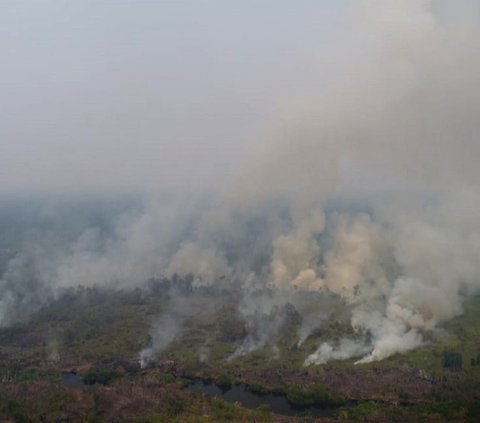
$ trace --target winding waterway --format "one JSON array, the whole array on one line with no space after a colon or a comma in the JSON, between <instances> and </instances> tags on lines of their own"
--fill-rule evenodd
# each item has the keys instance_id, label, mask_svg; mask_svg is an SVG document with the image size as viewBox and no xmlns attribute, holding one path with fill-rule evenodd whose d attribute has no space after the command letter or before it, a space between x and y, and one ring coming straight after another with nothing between
<instances>
[{"instance_id":1,"label":"winding waterway","mask_svg":"<svg viewBox=\"0 0 480 423\"><path fill-rule=\"evenodd\" d=\"M333 417L340 407L297 407L290 404L287 400L285 394L273 394L271 393L261 394L250 391L247 386L243 384L232 385L230 389L224 390L213 383L205 380L195 380L190 384L190 389L194 389L213 396L217 396L230 403L239 403L246 408L254 409L262 405L268 405L273 413L282 415L299 416Z\"/></svg>"}]
</instances>

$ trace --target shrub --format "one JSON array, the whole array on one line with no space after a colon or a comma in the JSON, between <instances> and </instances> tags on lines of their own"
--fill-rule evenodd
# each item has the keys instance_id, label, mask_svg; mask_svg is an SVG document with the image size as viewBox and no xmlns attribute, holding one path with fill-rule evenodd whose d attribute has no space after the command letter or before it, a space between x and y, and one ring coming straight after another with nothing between
<instances>
[{"instance_id":1,"label":"shrub","mask_svg":"<svg viewBox=\"0 0 480 423\"><path fill-rule=\"evenodd\" d=\"M443 355L442 364L444 368L454 371L459 371L462 369L463 365L463 360L461 354L455 351L447 350L443 352Z\"/></svg>"},{"instance_id":2,"label":"shrub","mask_svg":"<svg viewBox=\"0 0 480 423\"><path fill-rule=\"evenodd\" d=\"M480 365L480 353L479 355L478 353L476 357L471 359L471 364L472 366L476 366Z\"/></svg>"},{"instance_id":3,"label":"shrub","mask_svg":"<svg viewBox=\"0 0 480 423\"><path fill-rule=\"evenodd\" d=\"M232 384L231 379L227 376L229 375L222 374L216 379L215 383L219 388L223 390L227 390L231 388Z\"/></svg>"},{"instance_id":4,"label":"shrub","mask_svg":"<svg viewBox=\"0 0 480 423\"><path fill-rule=\"evenodd\" d=\"M259 382L255 382L247 386L249 391L258 395L264 395L269 392L268 391L266 387L262 384Z\"/></svg>"},{"instance_id":5,"label":"shrub","mask_svg":"<svg viewBox=\"0 0 480 423\"><path fill-rule=\"evenodd\" d=\"M240 410L232 404L230 404L224 401L219 399L215 399L211 404L210 410L212 414L212 419L213 421L217 420L222 421L238 421L239 419L237 418L240 413Z\"/></svg>"},{"instance_id":6,"label":"shrub","mask_svg":"<svg viewBox=\"0 0 480 423\"><path fill-rule=\"evenodd\" d=\"M158 376L158 381L165 384L170 384L175 382L176 380L175 376L169 373L165 374L163 374Z\"/></svg>"},{"instance_id":7,"label":"shrub","mask_svg":"<svg viewBox=\"0 0 480 423\"><path fill-rule=\"evenodd\" d=\"M286 398L289 403L295 406L303 407L312 406L320 406L324 407L338 405L342 402L341 401L332 397L325 386L320 384L315 384L307 388L302 388L296 385L290 386L286 392Z\"/></svg>"},{"instance_id":8,"label":"shrub","mask_svg":"<svg viewBox=\"0 0 480 423\"><path fill-rule=\"evenodd\" d=\"M463 409L463 405L456 401L443 401L445 402L428 403L420 404L413 406L411 410L418 415L422 416L425 419L431 420L444 418L448 420L448 421L455 420L458 414L461 414Z\"/></svg>"},{"instance_id":9,"label":"shrub","mask_svg":"<svg viewBox=\"0 0 480 423\"><path fill-rule=\"evenodd\" d=\"M175 416L181 414L184 410L185 409L185 405L183 401L173 396L169 395L166 399L165 404L165 408L167 413L171 416Z\"/></svg>"},{"instance_id":10,"label":"shrub","mask_svg":"<svg viewBox=\"0 0 480 423\"><path fill-rule=\"evenodd\" d=\"M271 405L267 404L260 404L256 409L261 412L264 413L270 413L272 412L272 408Z\"/></svg>"},{"instance_id":11,"label":"shrub","mask_svg":"<svg viewBox=\"0 0 480 423\"><path fill-rule=\"evenodd\" d=\"M475 401L468 405L467 413L466 417L468 422L476 422L480 421L480 401Z\"/></svg>"},{"instance_id":12,"label":"shrub","mask_svg":"<svg viewBox=\"0 0 480 423\"><path fill-rule=\"evenodd\" d=\"M9 416L16 423L30 423L31 419L27 416L24 404L21 402L14 400L10 400L0 406L0 407L5 414Z\"/></svg>"},{"instance_id":13,"label":"shrub","mask_svg":"<svg viewBox=\"0 0 480 423\"><path fill-rule=\"evenodd\" d=\"M400 401L405 402L409 401L411 398L411 397L410 393L403 389L400 389L399 393L398 391L398 397Z\"/></svg>"}]
</instances>

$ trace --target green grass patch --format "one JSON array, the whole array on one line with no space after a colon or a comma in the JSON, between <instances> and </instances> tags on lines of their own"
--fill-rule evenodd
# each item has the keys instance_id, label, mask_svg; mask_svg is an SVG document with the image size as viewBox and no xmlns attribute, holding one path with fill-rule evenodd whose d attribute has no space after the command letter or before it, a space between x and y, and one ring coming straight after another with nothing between
<instances>
[{"instance_id":1,"label":"green grass patch","mask_svg":"<svg viewBox=\"0 0 480 423\"><path fill-rule=\"evenodd\" d=\"M315 384L308 387L301 387L297 385L288 386L285 392L287 401L294 406L301 407L316 406L323 407L340 406L343 402L341 399L333 397L325 386L321 384Z\"/></svg>"}]
</instances>

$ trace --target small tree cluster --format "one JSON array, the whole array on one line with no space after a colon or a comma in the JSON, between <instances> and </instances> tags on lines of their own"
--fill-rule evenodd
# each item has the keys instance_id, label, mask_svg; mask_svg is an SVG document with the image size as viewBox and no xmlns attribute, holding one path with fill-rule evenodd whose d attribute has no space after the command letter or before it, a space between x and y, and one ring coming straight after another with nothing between
<instances>
[{"instance_id":1,"label":"small tree cluster","mask_svg":"<svg viewBox=\"0 0 480 423\"><path fill-rule=\"evenodd\" d=\"M442 363L443 367L452 371L459 371L462 369L463 365L463 360L461 354L455 351L447 350L443 352L443 358Z\"/></svg>"}]
</instances>

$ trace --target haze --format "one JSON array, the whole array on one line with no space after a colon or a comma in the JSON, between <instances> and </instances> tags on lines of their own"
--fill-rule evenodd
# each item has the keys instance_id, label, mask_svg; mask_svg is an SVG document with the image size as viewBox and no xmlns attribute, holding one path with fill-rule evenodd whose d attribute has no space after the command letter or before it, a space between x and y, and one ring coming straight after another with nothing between
<instances>
[{"instance_id":1,"label":"haze","mask_svg":"<svg viewBox=\"0 0 480 423\"><path fill-rule=\"evenodd\" d=\"M313 85L322 83L319 64L336 32L335 23L344 2L334 1L304 1L297 5L287 1L239 2L211 1L75 1L3 1L0 7L0 47L3 59L0 68L0 192L52 192L146 190L206 190L230 176L243 157L245 144L257 132L280 98L307 90Z\"/></svg>"}]
</instances>

